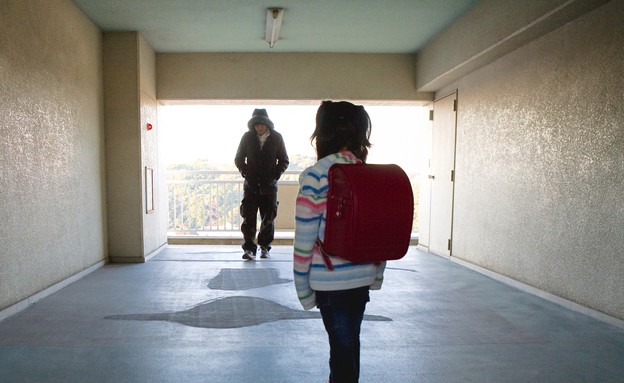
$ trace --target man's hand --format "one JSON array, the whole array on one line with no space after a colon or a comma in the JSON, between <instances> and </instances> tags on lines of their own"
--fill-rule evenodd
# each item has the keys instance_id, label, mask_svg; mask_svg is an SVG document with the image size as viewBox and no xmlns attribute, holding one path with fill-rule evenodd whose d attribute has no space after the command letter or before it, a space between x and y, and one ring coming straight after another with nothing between
<instances>
[{"instance_id":1,"label":"man's hand","mask_svg":"<svg viewBox=\"0 0 624 383\"><path fill-rule=\"evenodd\" d=\"M242 176L242 177L246 179L247 177L248 170L246 165L244 168L239 169Z\"/></svg>"}]
</instances>

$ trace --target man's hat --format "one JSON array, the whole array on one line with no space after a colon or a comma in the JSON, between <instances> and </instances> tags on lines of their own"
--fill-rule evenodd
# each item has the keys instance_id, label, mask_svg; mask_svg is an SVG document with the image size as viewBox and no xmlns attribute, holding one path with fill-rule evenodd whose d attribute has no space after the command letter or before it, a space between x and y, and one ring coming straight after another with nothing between
<instances>
[{"instance_id":1,"label":"man's hat","mask_svg":"<svg viewBox=\"0 0 624 383\"><path fill-rule=\"evenodd\" d=\"M271 131L274 127L273 122L269 118L266 109L255 108L252 114L252 118L248 122L248 128L253 129L256 124L264 124L268 126Z\"/></svg>"}]
</instances>

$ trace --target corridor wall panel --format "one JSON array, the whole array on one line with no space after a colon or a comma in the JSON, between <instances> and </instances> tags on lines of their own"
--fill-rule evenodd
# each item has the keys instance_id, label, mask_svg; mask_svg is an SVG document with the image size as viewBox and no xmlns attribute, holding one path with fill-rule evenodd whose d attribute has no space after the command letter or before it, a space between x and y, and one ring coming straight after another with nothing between
<instances>
[{"instance_id":1,"label":"corridor wall panel","mask_svg":"<svg viewBox=\"0 0 624 383\"><path fill-rule=\"evenodd\" d=\"M158 53L157 58L157 96L160 101L193 100L281 100L291 102L295 100L347 99L356 100L407 101L415 103L424 103L432 100L433 92L417 92L414 77L415 55L401 54L268 53Z\"/></svg>"},{"instance_id":2,"label":"corridor wall panel","mask_svg":"<svg viewBox=\"0 0 624 383\"><path fill-rule=\"evenodd\" d=\"M107 256L104 167L101 32L68 0L55 0L34 2L19 0L1 0L0 5L0 218L0 310L22 301L47 288L105 260Z\"/></svg>"},{"instance_id":3,"label":"corridor wall panel","mask_svg":"<svg viewBox=\"0 0 624 383\"><path fill-rule=\"evenodd\" d=\"M453 256L541 290L620 319L624 319L624 249L624 102L624 24L620 21L624 11L624 0L615 0L526 45L448 86L444 91L459 89Z\"/></svg>"}]
</instances>

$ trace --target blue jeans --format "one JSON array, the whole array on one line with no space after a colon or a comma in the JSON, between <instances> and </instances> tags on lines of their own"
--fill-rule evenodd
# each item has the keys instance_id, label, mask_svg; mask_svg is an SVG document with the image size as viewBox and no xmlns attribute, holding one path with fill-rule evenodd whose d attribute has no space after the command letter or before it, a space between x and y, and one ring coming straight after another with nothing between
<instances>
[{"instance_id":1,"label":"blue jeans","mask_svg":"<svg viewBox=\"0 0 624 383\"><path fill-rule=\"evenodd\" d=\"M357 289L334 291L316 291L316 298L329 339L330 349L330 383L357 383L359 379L360 359L360 331L366 304L369 300L369 285Z\"/></svg>"}]
</instances>

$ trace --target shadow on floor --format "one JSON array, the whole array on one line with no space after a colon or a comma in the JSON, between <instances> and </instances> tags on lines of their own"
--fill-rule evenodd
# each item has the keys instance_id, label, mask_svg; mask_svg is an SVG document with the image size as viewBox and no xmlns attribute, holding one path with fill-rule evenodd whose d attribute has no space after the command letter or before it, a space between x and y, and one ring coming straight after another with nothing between
<instances>
[{"instance_id":1,"label":"shadow on floor","mask_svg":"<svg viewBox=\"0 0 624 383\"><path fill-rule=\"evenodd\" d=\"M138 314L117 315L107 316L105 319L149 321L165 321L174 322L194 327L207 328L238 328L258 325L281 320L286 320L320 318L321 313L295 310L263 298L243 296L233 296L204 303L185 311L170 313ZM391 319L383 316L365 315L364 320L371 321L391 321Z\"/></svg>"}]
</instances>

